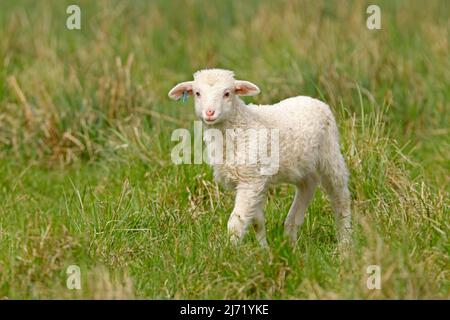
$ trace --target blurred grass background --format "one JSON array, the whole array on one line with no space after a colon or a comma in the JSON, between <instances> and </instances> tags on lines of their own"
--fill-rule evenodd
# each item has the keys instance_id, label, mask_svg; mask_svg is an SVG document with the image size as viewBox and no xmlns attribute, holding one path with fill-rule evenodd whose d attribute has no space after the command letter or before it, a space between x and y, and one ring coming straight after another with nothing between
<instances>
[{"instance_id":1,"label":"blurred grass background","mask_svg":"<svg viewBox=\"0 0 450 320\"><path fill-rule=\"evenodd\" d=\"M450 26L449 1L225 1L189 1L76 1L81 9L81 30L66 29L66 8L72 1L0 1L0 266L0 297L11 298L449 298L449 262L450 80L449 38ZM257 83L263 92L249 101L268 104L293 95L310 95L324 100L332 107L340 126L343 148L350 170L356 231L354 252L348 257L337 256L332 214L328 202L319 191L310 208L295 251L287 247L282 236L282 224L292 199L292 188L284 186L271 190L266 212L271 251L259 250L252 235L238 251L228 246L225 226L234 196L213 183L211 171L207 166L175 166L170 162L171 132L178 127L192 128L194 117L192 102L185 104L168 101L167 92L179 81L189 80L194 71L211 66L235 70L237 77ZM74 263L82 268L83 290L72 292L65 287L66 267ZM366 289L366 266L376 264L382 267L382 290ZM366 29L367 5L376 3L381 7L382 30Z\"/></svg>"}]
</instances>

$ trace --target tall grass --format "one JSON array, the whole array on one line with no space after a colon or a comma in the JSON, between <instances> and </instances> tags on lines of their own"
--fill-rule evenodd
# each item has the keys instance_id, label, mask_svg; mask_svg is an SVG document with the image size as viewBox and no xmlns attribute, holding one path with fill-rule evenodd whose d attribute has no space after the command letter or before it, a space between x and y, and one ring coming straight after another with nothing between
<instances>
[{"instance_id":1,"label":"tall grass","mask_svg":"<svg viewBox=\"0 0 450 320\"><path fill-rule=\"evenodd\" d=\"M0 3L0 136L0 298L438 298L449 298L449 119L449 4L445 1L376 1L382 12L382 30L367 30L365 23L367 2L289 1L264 1L176 2L156 1L80 1L83 29L70 31L65 28L67 1L38 2L30 1ZM263 92L251 101L269 104L285 97L302 94L320 98L329 103L339 121L343 150L350 170L355 230L355 249L345 257L338 254L331 210L327 199L318 191L299 235L298 248L290 249L282 235L282 224L292 199L292 189L286 185L270 191L266 212L270 251L259 249L253 235L238 249L231 247L226 240L226 222L233 203L233 194L213 184L211 171L206 165L174 166L170 159L172 129L181 127L192 128L193 105L169 102L166 93L176 82L187 80L196 69L215 66L236 70L237 76L257 83ZM82 290L73 292L66 288L66 268L73 263L82 268ZM368 290L366 267L379 264L382 271L382 290Z\"/></svg>"}]
</instances>

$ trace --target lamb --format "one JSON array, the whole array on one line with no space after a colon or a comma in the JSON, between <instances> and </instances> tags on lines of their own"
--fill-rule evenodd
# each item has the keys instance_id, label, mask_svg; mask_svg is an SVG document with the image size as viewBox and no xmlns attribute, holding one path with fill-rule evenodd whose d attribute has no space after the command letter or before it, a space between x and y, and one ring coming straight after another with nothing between
<instances>
[{"instance_id":1,"label":"lamb","mask_svg":"<svg viewBox=\"0 0 450 320\"><path fill-rule=\"evenodd\" d=\"M345 162L340 150L338 129L333 115L328 105L321 101L307 96L290 97L273 105L247 105L238 97L256 95L261 91L256 85L248 81L236 80L232 71L220 69L204 69L193 74L194 80L177 84L168 94L170 98L176 100L187 94L195 98L195 113L207 128L218 130L226 136L230 129L276 129L279 136L279 166L277 172L270 174L261 174L261 162L238 164L225 161L212 163L216 180L232 187L236 190L235 205L228 222L228 232L232 243L239 243L246 233L249 225L253 225L257 239L261 245L267 246L263 206L268 186L283 183L293 184L296 188L295 196L284 223L284 231L290 242L295 245L297 241L297 232L304 219L308 204L312 199L316 188L320 183L329 196L335 216L339 244L349 244L351 236L350 194L348 188L348 173ZM240 132L248 143L249 139L245 130ZM214 141L209 141L207 148L214 147Z\"/></svg>"}]
</instances>

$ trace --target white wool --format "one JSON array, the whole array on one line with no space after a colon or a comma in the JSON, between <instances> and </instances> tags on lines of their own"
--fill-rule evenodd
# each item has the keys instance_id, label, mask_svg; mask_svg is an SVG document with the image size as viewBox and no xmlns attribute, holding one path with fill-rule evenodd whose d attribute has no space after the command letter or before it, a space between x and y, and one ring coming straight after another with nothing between
<instances>
[{"instance_id":1,"label":"white wool","mask_svg":"<svg viewBox=\"0 0 450 320\"><path fill-rule=\"evenodd\" d=\"M195 72L193 76L195 81L204 83L212 86L213 85L219 83L224 84L225 86L234 84L234 72L228 70L218 69L206 69Z\"/></svg>"},{"instance_id":2,"label":"white wool","mask_svg":"<svg viewBox=\"0 0 450 320\"><path fill-rule=\"evenodd\" d=\"M238 242L244 236L249 225L253 225L260 243L266 246L265 226L263 210L265 196L268 186L287 182L297 187L293 203L285 221L285 232L291 242L295 243L297 239L297 232L303 220L308 206L319 183L324 187L331 199L338 227L338 235L341 243L347 243L350 239L351 226L350 207L350 194L348 190L348 172L340 150L338 129L333 115L328 105L314 98L303 96L289 98L272 105L246 105L238 96L233 94L228 102L223 100L223 90L242 83L249 84L250 89L257 93L259 89L251 83L234 80L234 72L218 69L200 70L194 74L194 81L188 83L195 90L201 90L201 96L196 101L196 111L200 118L204 108L215 108L222 116L221 121L210 126L227 135L230 129L279 129L279 171L271 176L261 175L261 163L239 165L227 162L213 165L215 179L236 189L235 205L228 223L228 229L233 242Z\"/></svg>"}]
</instances>

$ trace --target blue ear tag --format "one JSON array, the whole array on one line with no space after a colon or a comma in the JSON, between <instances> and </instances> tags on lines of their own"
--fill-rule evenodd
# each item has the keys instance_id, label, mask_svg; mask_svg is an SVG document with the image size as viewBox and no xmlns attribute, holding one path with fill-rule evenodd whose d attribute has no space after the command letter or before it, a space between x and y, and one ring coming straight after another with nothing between
<instances>
[{"instance_id":1,"label":"blue ear tag","mask_svg":"<svg viewBox=\"0 0 450 320\"><path fill-rule=\"evenodd\" d=\"M185 103L187 101L188 97L189 96L187 91L184 91L182 97L182 102Z\"/></svg>"}]
</instances>

